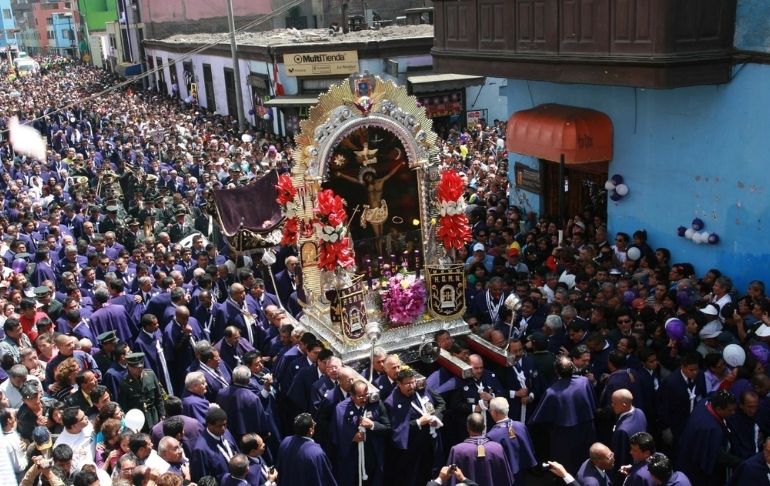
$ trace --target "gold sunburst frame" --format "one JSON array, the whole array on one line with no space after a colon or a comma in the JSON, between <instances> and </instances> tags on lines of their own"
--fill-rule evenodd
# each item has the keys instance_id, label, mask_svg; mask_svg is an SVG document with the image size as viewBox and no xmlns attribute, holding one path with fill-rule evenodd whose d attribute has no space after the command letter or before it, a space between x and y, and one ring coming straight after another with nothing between
<instances>
[{"instance_id":1,"label":"gold sunburst frame","mask_svg":"<svg viewBox=\"0 0 770 486\"><path fill-rule=\"evenodd\" d=\"M305 319L312 329L327 341L346 361L366 356L368 346L366 342L350 342L341 332L331 327L328 318L328 303L325 298L321 271L317 265L318 253L315 238L309 227L316 204L316 196L328 176L329 166L335 149L343 139L358 129L377 127L394 135L403 145L409 168L416 172L422 243L421 248L425 266L435 264L445 254L435 242L435 229L432 222L438 214L430 201L435 200L435 186L439 179L437 137L432 128L432 122L414 96L409 95L405 87L366 73L353 75L346 82L331 86L327 92L320 95L318 103L310 109L308 118L300 123L300 134L295 137L295 163L291 175L294 185L298 188L300 231L298 243L301 264L303 268L303 285L307 300ZM401 349L417 344L424 334L447 328L467 330L467 325L459 318L452 325L434 320L426 321L396 332L387 332L396 345L387 346L384 338L380 343L394 350ZM369 320L382 318L369 314Z\"/></svg>"}]
</instances>

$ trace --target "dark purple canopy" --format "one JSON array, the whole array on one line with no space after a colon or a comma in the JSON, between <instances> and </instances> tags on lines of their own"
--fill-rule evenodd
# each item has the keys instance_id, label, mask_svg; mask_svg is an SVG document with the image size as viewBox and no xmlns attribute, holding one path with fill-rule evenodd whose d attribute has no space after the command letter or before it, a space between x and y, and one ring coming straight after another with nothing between
<instances>
[{"instance_id":1,"label":"dark purple canopy","mask_svg":"<svg viewBox=\"0 0 770 486\"><path fill-rule=\"evenodd\" d=\"M237 233L241 226L256 233L268 233L277 227L282 221L281 209L276 200L277 196L276 188L278 177L277 171L273 170L251 184L230 189L220 189L213 192L223 232L226 236L231 236Z\"/></svg>"}]
</instances>

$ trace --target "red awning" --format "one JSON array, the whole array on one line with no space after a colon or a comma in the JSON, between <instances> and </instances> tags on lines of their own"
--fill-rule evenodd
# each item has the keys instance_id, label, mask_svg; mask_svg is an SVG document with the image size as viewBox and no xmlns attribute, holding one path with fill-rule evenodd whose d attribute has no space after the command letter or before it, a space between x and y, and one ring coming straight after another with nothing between
<instances>
[{"instance_id":1,"label":"red awning","mask_svg":"<svg viewBox=\"0 0 770 486\"><path fill-rule=\"evenodd\" d=\"M610 118L602 112L584 108L555 104L543 104L531 109L514 113L508 121L506 132L506 147L508 151L552 161L558 162L563 154L567 164L580 164L598 162L607 162L613 158L613 127Z\"/></svg>"}]
</instances>

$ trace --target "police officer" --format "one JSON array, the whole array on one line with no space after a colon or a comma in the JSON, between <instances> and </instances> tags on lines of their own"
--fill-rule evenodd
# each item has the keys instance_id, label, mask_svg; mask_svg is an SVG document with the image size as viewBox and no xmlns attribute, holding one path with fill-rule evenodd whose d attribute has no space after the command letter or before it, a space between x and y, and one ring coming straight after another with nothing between
<instances>
[{"instance_id":1,"label":"police officer","mask_svg":"<svg viewBox=\"0 0 770 486\"><path fill-rule=\"evenodd\" d=\"M145 418L144 431L148 431L165 416L162 394L162 389L157 377L152 370L144 370L144 353L130 353L127 357L128 374L120 381L119 390L119 402L124 411L136 408L144 412Z\"/></svg>"},{"instance_id":2,"label":"police officer","mask_svg":"<svg viewBox=\"0 0 770 486\"><path fill-rule=\"evenodd\" d=\"M118 339L114 329L103 333L99 334L97 338L100 346L100 350L94 354L94 359L102 373L103 377L109 368L114 364L115 360L114 352Z\"/></svg>"}]
</instances>

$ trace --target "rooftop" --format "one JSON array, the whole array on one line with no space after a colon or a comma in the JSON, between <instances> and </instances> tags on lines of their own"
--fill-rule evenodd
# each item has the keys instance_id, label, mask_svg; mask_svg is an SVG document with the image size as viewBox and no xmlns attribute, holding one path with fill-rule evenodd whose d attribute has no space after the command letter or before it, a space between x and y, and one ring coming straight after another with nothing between
<instances>
[{"instance_id":1,"label":"rooftop","mask_svg":"<svg viewBox=\"0 0 770 486\"><path fill-rule=\"evenodd\" d=\"M243 32L237 34L237 42L239 46L269 47L284 46L294 46L328 44L337 47L341 44L351 44L422 38L433 38L434 32L432 25L422 24L420 25L392 26L384 27L378 30L368 30L354 31L346 34L340 33L331 33L330 29L278 29L260 32ZM218 34L200 33L198 34L179 34L163 39L147 40L147 42L158 42L167 44L186 45L204 45L214 42L225 45L229 45L229 39L225 33Z\"/></svg>"}]
</instances>

